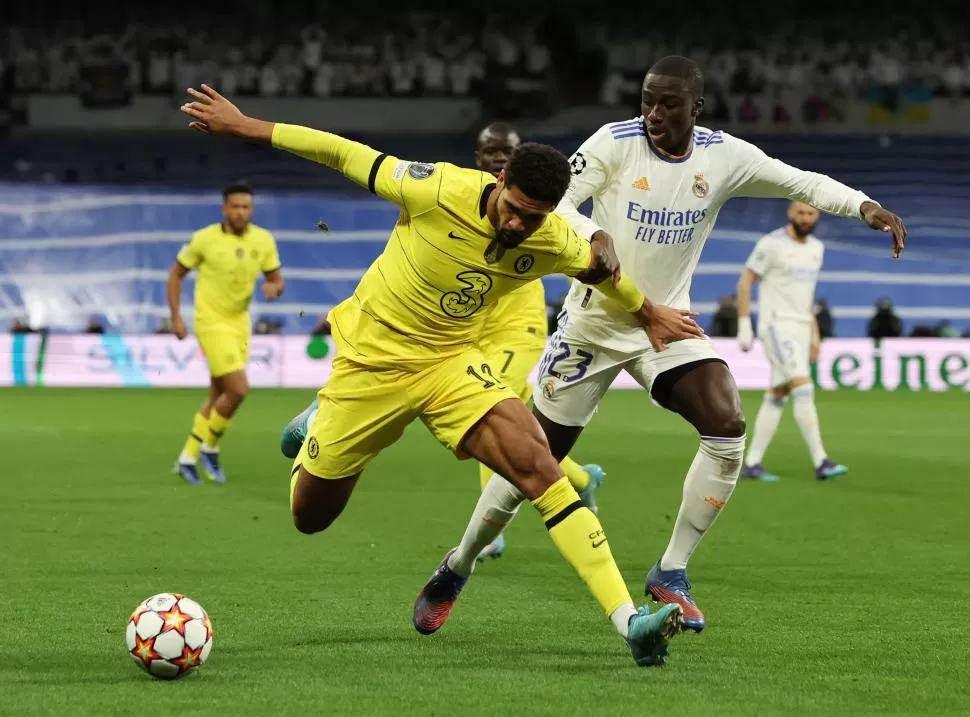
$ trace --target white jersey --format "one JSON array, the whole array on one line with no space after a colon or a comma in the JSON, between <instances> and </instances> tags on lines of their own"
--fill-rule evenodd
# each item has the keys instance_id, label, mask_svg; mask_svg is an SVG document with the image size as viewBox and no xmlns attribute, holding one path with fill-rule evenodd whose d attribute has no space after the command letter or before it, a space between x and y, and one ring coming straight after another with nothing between
<instances>
[{"instance_id":1,"label":"white jersey","mask_svg":"<svg viewBox=\"0 0 970 717\"><path fill-rule=\"evenodd\" d=\"M721 206L730 198L740 196L786 198L802 201L830 214L861 219L860 206L870 198L824 175L800 170L768 156L754 145L723 132L696 127L687 154L676 158L653 146L646 134L643 117L602 126L570 159L573 175L570 187L557 209L586 238L603 229L612 236L622 269L652 302L689 310L691 278ZM573 331L592 343L618 351L635 352L649 348L648 338L632 316L617 308L598 291L574 281L565 304ZM590 197L595 201L591 219L583 216L577 208Z\"/></svg>"},{"instance_id":2,"label":"white jersey","mask_svg":"<svg viewBox=\"0 0 970 717\"><path fill-rule=\"evenodd\" d=\"M813 307L816 285L823 262L824 248L821 241L812 235L807 236L804 242L796 241L784 227L762 237L757 243L745 266L761 278L759 293L759 334L763 333L761 327L776 321L795 321L809 324L814 320Z\"/></svg>"}]
</instances>

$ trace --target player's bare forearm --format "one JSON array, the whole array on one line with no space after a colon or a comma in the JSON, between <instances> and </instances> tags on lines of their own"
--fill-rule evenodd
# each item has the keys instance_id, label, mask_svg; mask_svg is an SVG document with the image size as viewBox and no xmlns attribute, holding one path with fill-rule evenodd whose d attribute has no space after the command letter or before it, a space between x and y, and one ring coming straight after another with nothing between
<instances>
[{"instance_id":1,"label":"player's bare forearm","mask_svg":"<svg viewBox=\"0 0 970 717\"><path fill-rule=\"evenodd\" d=\"M263 285L263 292L266 299L270 301L277 299L282 295L285 288L285 283L279 269L269 272L265 276L265 281Z\"/></svg>"},{"instance_id":2,"label":"player's bare forearm","mask_svg":"<svg viewBox=\"0 0 970 717\"><path fill-rule=\"evenodd\" d=\"M746 317L750 316L750 308L751 284L742 277L737 286L737 309L739 317Z\"/></svg>"},{"instance_id":3,"label":"player's bare forearm","mask_svg":"<svg viewBox=\"0 0 970 717\"><path fill-rule=\"evenodd\" d=\"M180 317L180 304L182 284L182 280L189 273L187 269L177 262L175 262L170 270L166 286L167 299L170 310L170 315L173 320Z\"/></svg>"},{"instance_id":4,"label":"player's bare forearm","mask_svg":"<svg viewBox=\"0 0 970 717\"><path fill-rule=\"evenodd\" d=\"M236 136L250 141L268 143L272 141L273 133L276 123L264 120L243 116L243 120L239 125L236 131Z\"/></svg>"},{"instance_id":5,"label":"player's bare forearm","mask_svg":"<svg viewBox=\"0 0 970 717\"><path fill-rule=\"evenodd\" d=\"M187 334L186 326L180 314L180 304L182 281L190 270L177 261L173 265L170 271L166 287L172 327L172 333L180 340L184 339Z\"/></svg>"},{"instance_id":6,"label":"player's bare forearm","mask_svg":"<svg viewBox=\"0 0 970 717\"><path fill-rule=\"evenodd\" d=\"M743 272L736 287L737 293L737 308L739 317L750 317L750 312L751 291L753 284L760 278L751 269L746 267Z\"/></svg>"}]
</instances>

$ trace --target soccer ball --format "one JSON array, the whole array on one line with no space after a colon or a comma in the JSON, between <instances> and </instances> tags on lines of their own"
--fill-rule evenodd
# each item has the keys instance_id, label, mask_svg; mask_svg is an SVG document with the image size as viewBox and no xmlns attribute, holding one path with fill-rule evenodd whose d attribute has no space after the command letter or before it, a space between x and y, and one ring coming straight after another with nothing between
<instances>
[{"instance_id":1,"label":"soccer ball","mask_svg":"<svg viewBox=\"0 0 970 717\"><path fill-rule=\"evenodd\" d=\"M135 609L128 621L126 632L126 643L130 658L153 677L169 680L178 679L196 670L206 662L212 647L213 639L212 627L207 613L198 602L177 593L162 593L146 599Z\"/></svg>"}]
</instances>

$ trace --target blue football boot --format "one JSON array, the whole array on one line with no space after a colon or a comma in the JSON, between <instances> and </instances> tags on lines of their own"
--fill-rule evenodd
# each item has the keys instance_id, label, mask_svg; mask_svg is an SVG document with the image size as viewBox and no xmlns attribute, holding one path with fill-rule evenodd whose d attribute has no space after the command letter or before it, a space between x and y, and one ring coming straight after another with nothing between
<instances>
[{"instance_id":1,"label":"blue football boot","mask_svg":"<svg viewBox=\"0 0 970 717\"><path fill-rule=\"evenodd\" d=\"M626 640L636 663L641 666L660 666L664 664L668 651L669 640L683 630L683 611L679 604L674 603L662 606L656 613L651 615L648 607L640 607L636 615L630 618Z\"/></svg>"},{"instance_id":2,"label":"blue football boot","mask_svg":"<svg viewBox=\"0 0 970 717\"><path fill-rule=\"evenodd\" d=\"M740 473L740 477L744 479L755 480L766 482L775 482L779 480L779 477L766 471L760 463L749 466L745 465Z\"/></svg>"},{"instance_id":3,"label":"blue football boot","mask_svg":"<svg viewBox=\"0 0 970 717\"><path fill-rule=\"evenodd\" d=\"M476 559L477 562L481 562L487 559L496 559L502 557L505 551L505 540L503 534L500 533L495 539L480 552Z\"/></svg>"},{"instance_id":4,"label":"blue football boot","mask_svg":"<svg viewBox=\"0 0 970 717\"><path fill-rule=\"evenodd\" d=\"M189 484L197 485L203 482L199 475L195 464L183 463L176 463L174 470L175 473Z\"/></svg>"},{"instance_id":5,"label":"blue football boot","mask_svg":"<svg viewBox=\"0 0 970 717\"><path fill-rule=\"evenodd\" d=\"M679 605L683 611L683 623L685 628L698 632L702 631L705 625L704 615L695 602L690 591L691 587L685 569L661 571L659 561L649 572L646 578L645 590L656 602Z\"/></svg>"},{"instance_id":6,"label":"blue football boot","mask_svg":"<svg viewBox=\"0 0 970 717\"><path fill-rule=\"evenodd\" d=\"M847 466L835 463L826 457L815 470L815 477L819 480L826 480L846 474L849 470Z\"/></svg>"},{"instance_id":7,"label":"blue football boot","mask_svg":"<svg viewBox=\"0 0 970 717\"><path fill-rule=\"evenodd\" d=\"M309 427L316 415L318 407L318 398L315 396L310 404L299 414L289 421L282 431L280 441L280 449L284 456L290 459L295 459L299 452L306 437Z\"/></svg>"},{"instance_id":8,"label":"blue football boot","mask_svg":"<svg viewBox=\"0 0 970 717\"><path fill-rule=\"evenodd\" d=\"M581 467L587 472L590 477L589 483L579 494L580 499L584 506L585 506L595 514L599 513L595 495L597 490L601 485L606 475L602 467L596 464L588 464Z\"/></svg>"},{"instance_id":9,"label":"blue football boot","mask_svg":"<svg viewBox=\"0 0 970 717\"><path fill-rule=\"evenodd\" d=\"M220 464L220 454L218 450L214 451L207 451L203 448L200 452L199 458L204 474L208 479L218 483L225 483L227 478Z\"/></svg>"}]
</instances>

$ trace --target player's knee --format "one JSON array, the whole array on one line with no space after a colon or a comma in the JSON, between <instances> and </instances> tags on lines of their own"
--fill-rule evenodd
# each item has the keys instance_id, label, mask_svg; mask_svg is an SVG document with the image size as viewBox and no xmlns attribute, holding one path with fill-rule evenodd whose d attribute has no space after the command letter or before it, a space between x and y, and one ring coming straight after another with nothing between
<instances>
[{"instance_id":1,"label":"player's knee","mask_svg":"<svg viewBox=\"0 0 970 717\"><path fill-rule=\"evenodd\" d=\"M292 511L292 519L297 530L303 534L310 535L325 531L333 522L337 515L326 515L316 510L309 510L298 504L294 504Z\"/></svg>"},{"instance_id":2,"label":"player's knee","mask_svg":"<svg viewBox=\"0 0 970 717\"><path fill-rule=\"evenodd\" d=\"M746 432L746 421L740 406L738 406L726 411L722 415L718 416L715 422L713 435L720 437L731 438L744 436Z\"/></svg>"},{"instance_id":3,"label":"player's knee","mask_svg":"<svg viewBox=\"0 0 970 717\"><path fill-rule=\"evenodd\" d=\"M248 386L239 386L237 387L228 388L224 393L226 399L234 409L237 409L245 399L248 393Z\"/></svg>"}]
</instances>

